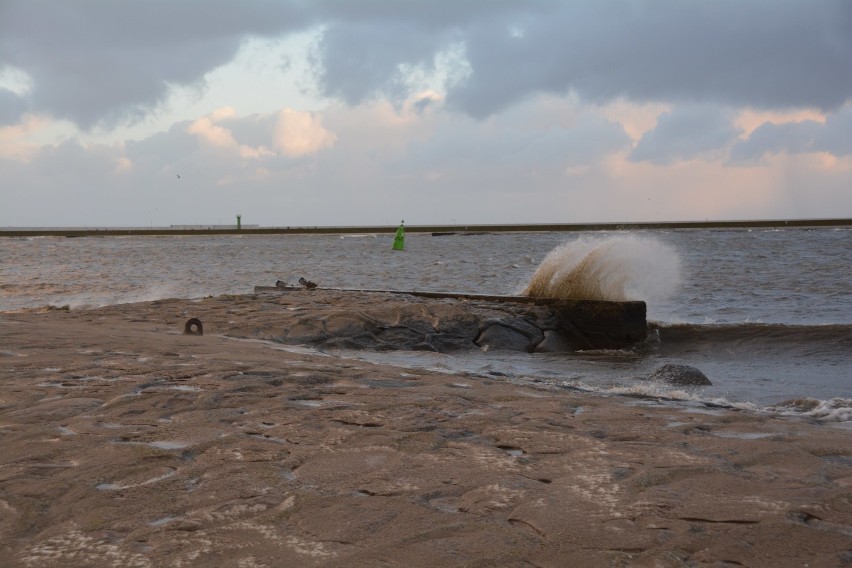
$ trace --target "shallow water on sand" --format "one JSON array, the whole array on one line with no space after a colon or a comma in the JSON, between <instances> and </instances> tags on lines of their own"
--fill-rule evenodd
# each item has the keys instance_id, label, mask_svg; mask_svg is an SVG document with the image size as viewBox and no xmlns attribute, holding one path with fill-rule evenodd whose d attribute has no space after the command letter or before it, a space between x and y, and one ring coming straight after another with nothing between
<instances>
[{"instance_id":1,"label":"shallow water on sand","mask_svg":"<svg viewBox=\"0 0 852 568\"><path fill-rule=\"evenodd\" d=\"M612 278L636 283L628 294L648 301L648 317L654 324L652 340L640 350L561 357L505 353L470 354L452 357L405 354L382 355L404 359L409 364L558 381L614 392L651 391L654 387L635 381L667 361L700 367L715 384L695 393L661 393L766 405L802 397L823 400L852 398L852 232L848 229L737 229L572 233L508 233L440 236L408 233L405 252L391 251L392 235L320 235L43 238L8 238L0 241L0 312L50 305L75 308L168 298L251 293L256 285L274 285L278 279L295 285L302 276L324 287L444 291L510 295L523 289L549 252L566 243L590 246L614 242L643 245L632 248L619 245L620 257L605 258L596 269ZM833 405L839 417L849 405L842 401Z\"/></svg>"}]
</instances>

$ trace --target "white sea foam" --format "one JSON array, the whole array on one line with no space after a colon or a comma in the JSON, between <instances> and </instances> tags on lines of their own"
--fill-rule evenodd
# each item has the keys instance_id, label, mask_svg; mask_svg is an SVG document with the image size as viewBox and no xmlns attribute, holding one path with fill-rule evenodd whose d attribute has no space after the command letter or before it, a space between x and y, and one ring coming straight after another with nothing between
<instances>
[{"instance_id":1,"label":"white sea foam","mask_svg":"<svg viewBox=\"0 0 852 568\"><path fill-rule=\"evenodd\" d=\"M811 398L795 399L769 408L770 411L784 415L804 416L822 422L852 422L852 399L836 397L829 400L819 400Z\"/></svg>"},{"instance_id":2,"label":"white sea foam","mask_svg":"<svg viewBox=\"0 0 852 568\"><path fill-rule=\"evenodd\" d=\"M677 252L671 247L651 237L631 235L603 237L584 237L561 245L550 252L536 270L522 294L537 297L609 300L653 300L664 299L676 291L681 281L681 263Z\"/></svg>"},{"instance_id":3,"label":"white sea foam","mask_svg":"<svg viewBox=\"0 0 852 568\"><path fill-rule=\"evenodd\" d=\"M187 294L187 290L176 283L158 283L156 284L144 284L140 286L128 286L107 292L86 290L78 293L70 293L58 294L55 299L47 305L59 309L65 309L80 310L111 305L153 301L177 297L192 297L192 294Z\"/></svg>"}]
</instances>

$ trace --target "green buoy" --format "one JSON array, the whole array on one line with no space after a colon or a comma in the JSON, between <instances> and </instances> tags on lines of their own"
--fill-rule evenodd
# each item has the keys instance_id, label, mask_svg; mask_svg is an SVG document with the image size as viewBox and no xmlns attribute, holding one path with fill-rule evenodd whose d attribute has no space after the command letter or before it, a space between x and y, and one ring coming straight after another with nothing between
<instances>
[{"instance_id":1,"label":"green buoy","mask_svg":"<svg viewBox=\"0 0 852 568\"><path fill-rule=\"evenodd\" d=\"M403 219L397 229L394 240L392 249L401 251L404 250L404 238L405 234L404 223Z\"/></svg>"}]
</instances>

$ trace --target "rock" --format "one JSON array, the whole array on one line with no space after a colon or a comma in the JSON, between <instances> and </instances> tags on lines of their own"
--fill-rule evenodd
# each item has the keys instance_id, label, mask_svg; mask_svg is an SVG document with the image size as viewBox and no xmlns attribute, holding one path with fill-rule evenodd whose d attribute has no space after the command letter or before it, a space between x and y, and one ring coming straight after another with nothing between
<instances>
[{"instance_id":1,"label":"rock","mask_svg":"<svg viewBox=\"0 0 852 568\"><path fill-rule=\"evenodd\" d=\"M497 323L490 325L481 333L476 342L481 348L516 351L522 351L531 352L534 345L526 335L510 327Z\"/></svg>"},{"instance_id":2,"label":"rock","mask_svg":"<svg viewBox=\"0 0 852 568\"><path fill-rule=\"evenodd\" d=\"M561 353L574 351L575 347L568 337L564 334L555 330L544 330L544 338L535 348L535 352L546 353Z\"/></svg>"},{"instance_id":3,"label":"rock","mask_svg":"<svg viewBox=\"0 0 852 568\"><path fill-rule=\"evenodd\" d=\"M443 336L457 338L462 338L472 342L479 335L480 327L480 320L473 314L460 311L458 312L452 312L448 315L442 314L435 327L435 332Z\"/></svg>"},{"instance_id":4,"label":"rock","mask_svg":"<svg viewBox=\"0 0 852 568\"><path fill-rule=\"evenodd\" d=\"M426 334L414 328L403 326L394 326L383 330L375 335L375 339L381 347L381 350L422 350L426 339Z\"/></svg>"},{"instance_id":5,"label":"rock","mask_svg":"<svg viewBox=\"0 0 852 568\"><path fill-rule=\"evenodd\" d=\"M649 380L661 382L672 385L679 386L703 386L712 385L711 381L698 369L687 365L673 364L667 364L658 368L649 378Z\"/></svg>"},{"instance_id":6,"label":"rock","mask_svg":"<svg viewBox=\"0 0 852 568\"><path fill-rule=\"evenodd\" d=\"M476 349L477 345L474 343L475 335L469 338L453 335L441 334L435 333L426 338L426 343L434 350L441 353L451 353L461 351Z\"/></svg>"}]
</instances>

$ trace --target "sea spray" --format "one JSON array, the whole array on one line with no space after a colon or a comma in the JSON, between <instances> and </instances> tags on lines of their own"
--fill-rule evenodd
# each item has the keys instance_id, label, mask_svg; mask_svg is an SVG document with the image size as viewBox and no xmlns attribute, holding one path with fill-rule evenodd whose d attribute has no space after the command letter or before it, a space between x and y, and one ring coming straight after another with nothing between
<instances>
[{"instance_id":1,"label":"sea spray","mask_svg":"<svg viewBox=\"0 0 852 568\"><path fill-rule=\"evenodd\" d=\"M680 258L675 250L653 238L633 235L583 238L560 245L549 253L536 270L522 294L534 297L609 300L615 301L664 299L674 292L680 284Z\"/></svg>"}]
</instances>

